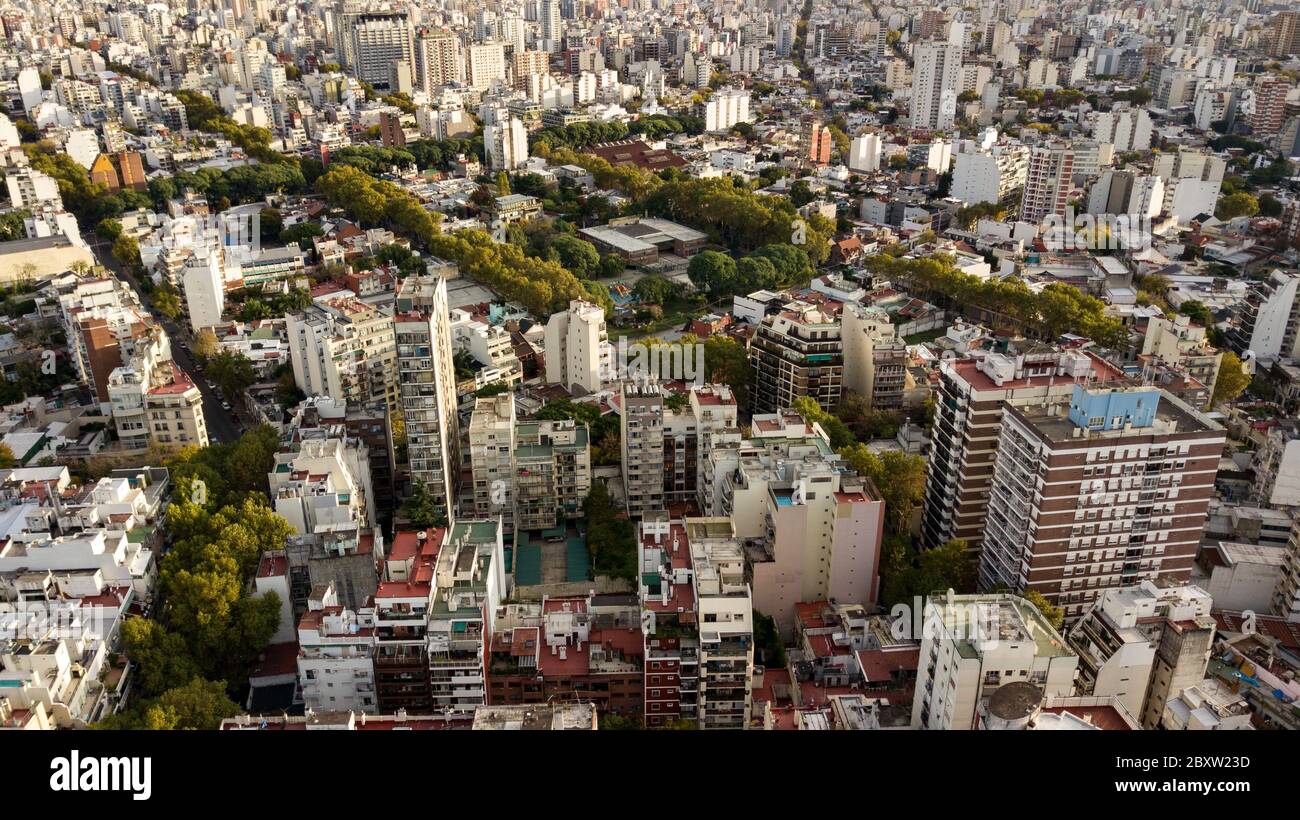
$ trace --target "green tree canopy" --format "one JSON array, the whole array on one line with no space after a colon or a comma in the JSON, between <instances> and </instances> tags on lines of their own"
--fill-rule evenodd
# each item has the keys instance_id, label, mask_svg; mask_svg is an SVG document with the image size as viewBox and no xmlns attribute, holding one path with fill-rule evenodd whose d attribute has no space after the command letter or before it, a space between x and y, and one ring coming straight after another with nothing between
<instances>
[{"instance_id":1,"label":"green tree canopy","mask_svg":"<svg viewBox=\"0 0 1300 820\"><path fill-rule=\"evenodd\" d=\"M1224 351L1222 356L1211 400L1211 406L1233 401L1243 393L1250 384L1251 378L1245 371L1243 364L1239 357L1232 351Z\"/></svg>"}]
</instances>

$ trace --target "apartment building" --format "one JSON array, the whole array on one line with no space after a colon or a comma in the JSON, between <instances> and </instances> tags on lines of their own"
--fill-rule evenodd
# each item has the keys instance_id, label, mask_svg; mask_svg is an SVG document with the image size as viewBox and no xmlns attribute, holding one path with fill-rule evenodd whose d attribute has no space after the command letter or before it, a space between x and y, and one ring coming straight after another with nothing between
<instances>
[{"instance_id":1,"label":"apartment building","mask_svg":"<svg viewBox=\"0 0 1300 820\"><path fill-rule=\"evenodd\" d=\"M506 81L506 64L503 43L488 42L470 45L465 50L466 83L477 91L487 90L495 81Z\"/></svg>"},{"instance_id":2,"label":"apartment building","mask_svg":"<svg viewBox=\"0 0 1300 820\"><path fill-rule=\"evenodd\" d=\"M828 599L873 603L877 601L884 519L884 502L870 479L859 477L835 461L815 457L797 462L787 462L767 480L762 537L748 551L755 607L774 619L782 635L788 638L794 635L798 602Z\"/></svg>"},{"instance_id":3,"label":"apartment building","mask_svg":"<svg viewBox=\"0 0 1300 820\"><path fill-rule=\"evenodd\" d=\"M727 516L733 519L738 537L757 540L765 535L768 484L784 479L788 463L836 461L837 457L831 448L826 433L817 425L809 425L798 413L789 412L782 414L766 414L753 416L751 437L712 448L702 456L700 483L697 494L701 510L708 516Z\"/></svg>"},{"instance_id":4,"label":"apartment building","mask_svg":"<svg viewBox=\"0 0 1300 820\"><path fill-rule=\"evenodd\" d=\"M1267 75L1255 81L1252 88L1254 107L1248 118L1252 133L1257 137L1267 138L1279 134L1286 119L1287 99L1293 87L1293 80L1279 75Z\"/></svg>"},{"instance_id":5,"label":"apartment building","mask_svg":"<svg viewBox=\"0 0 1300 820\"><path fill-rule=\"evenodd\" d=\"M196 384L181 369L168 361L163 370L162 381L154 383L146 391L144 397L144 410L148 420L151 441L159 446L170 447L207 446L209 440L203 406L203 396Z\"/></svg>"},{"instance_id":6,"label":"apartment building","mask_svg":"<svg viewBox=\"0 0 1300 820\"><path fill-rule=\"evenodd\" d=\"M1208 593L1195 586L1181 584L1167 585L1145 580L1136 586L1106 589L1067 633L1067 641L1079 657L1078 694L1118 698L1133 716L1158 721L1169 698L1178 694L1177 689L1204 679L1210 642L1204 644L1199 652L1174 652L1164 647L1166 630L1171 630L1170 643L1179 643L1185 633L1214 628L1210 613L1212 601ZM1164 673L1157 679L1154 675L1158 655L1163 655Z\"/></svg>"},{"instance_id":7,"label":"apartment building","mask_svg":"<svg viewBox=\"0 0 1300 820\"><path fill-rule=\"evenodd\" d=\"M296 613L305 611L312 590L320 585L333 584L341 604L358 612L375 593L379 579L376 562L387 553L382 529L361 527L354 524L340 524L336 529L289 536L284 547L288 565L289 594Z\"/></svg>"},{"instance_id":8,"label":"apartment building","mask_svg":"<svg viewBox=\"0 0 1300 820\"><path fill-rule=\"evenodd\" d=\"M444 528L426 531L395 533L391 550L384 558L382 579L374 592L374 640L373 671L379 713L390 714L403 710L416 714L431 713L433 709L431 696L429 640L429 618L435 588L435 569L447 532Z\"/></svg>"},{"instance_id":9,"label":"apartment building","mask_svg":"<svg viewBox=\"0 0 1300 820\"><path fill-rule=\"evenodd\" d=\"M680 493L677 499L683 502L694 499L703 510L706 499L712 497L707 478L709 454L719 449L739 446L741 442L737 400L730 387L723 385L707 385L690 389L688 411L694 427L694 475L676 469L676 460L671 474L675 485L664 489L668 494ZM665 480L669 480L670 470L665 466ZM693 493L693 498L688 498L687 493ZM683 446L690 447L689 440ZM680 474L682 482L676 480Z\"/></svg>"},{"instance_id":10,"label":"apartment building","mask_svg":"<svg viewBox=\"0 0 1300 820\"><path fill-rule=\"evenodd\" d=\"M1300 53L1300 11L1283 11L1276 14L1271 21L1271 35L1268 40L1268 53L1270 57L1281 58Z\"/></svg>"},{"instance_id":11,"label":"apartment building","mask_svg":"<svg viewBox=\"0 0 1300 820\"><path fill-rule=\"evenodd\" d=\"M625 382L620 386L621 426L621 462L628 513L635 518L665 510L665 437L664 430L665 418L664 397L660 385L653 383L640 384Z\"/></svg>"},{"instance_id":12,"label":"apartment building","mask_svg":"<svg viewBox=\"0 0 1300 820\"><path fill-rule=\"evenodd\" d=\"M119 651L118 627L133 599L130 588L115 588L102 585L102 579L91 576L62 579L53 594L63 596L64 600L33 597L7 604L0 612L0 716L4 729L16 728L37 730L84 729L119 709L124 691L118 684L127 682L126 669L110 664L110 654Z\"/></svg>"},{"instance_id":13,"label":"apartment building","mask_svg":"<svg viewBox=\"0 0 1300 820\"><path fill-rule=\"evenodd\" d=\"M644 666L639 604L635 595L590 595L579 597L544 598L541 602L506 605L499 615L489 650L488 677L488 703L494 705L561 703L575 701L591 703L599 713L634 717L642 714Z\"/></svg>"},{"instance_id":14,"label":"apartment building","mask_svg":"<svg viewBox=\"0 0 1300 820\"><path fill-rule=\"evenodd\" d=\"M612 355L609 345L603 308L588 302L576 300L571 302L568 310L552 314L547 321L544 339L546 358L546 381L564 386L570 393L579 390L585 393L598 392L602 387L605 374L611 371Z\"/></svg>"},{"instance_id":15,"label":"apartment building","mask_svg":"<svg viewBox=\"0 0 1300 820\"><path fill-rule=\"evenodd\" d=\"M712 133L725 133L737 124L750 121L750 93L740 88L726 88L713 93L704 105L705 131Z\"/></svg>"},{"instance_id":16,"label":"apartment building","mask_svg":"<svg viewBox=\"0 0 1300 820\"><path fill-rule=\"evenodd\" d=\"M946 42L922 42L915 46L912 84L911 111L910 120L914 128L942 131L951 130L955 125L957 98L962 80L962 45Z\"/></svg>"},{"instance_id":17,"label":"apartment building","mask_svg":"<svg viewBox=\"0 0 1300 820\"><path fill-rule=\"evenodd\" d=\"M71 358L80 380L88 385L100 402L109 401L109 377L115 369L129 364L139 344L148 343L151 338L152 317L142 306L129 284L114 278L87 277L75 277L69 284L59 286L58 309ZM163 346L163 356L170 359L170 346L164 333L157 341Z\"/></svg>"},{"instance_id":18,"label":"apartment building","mask_svg":"<svg viewBox=\"0 0 1300 820\"><path fill-rule=\"evenodd\" d=\"M1141 356L1150 360L1177 367L1202 383L1210 396L1213 392L1223 354L1208 341L1206 329L1198 325L1194 325L1188 317L1180 314L1171 320L1163 317L1152 317L1148 322L1142 345Z\"/></svg>"},{"instance_id":19,"label":"apartment building","mask_svg":"<svg viewBox=\"0 0 1300 820\"><path fill-rule=\"evenodd\" d=\"M1300 356L1300 301L1297 297L1297 291L1300 287L1300 276L1279 270L1272 270L1267 279L1252 283L1245 299L1238 303L1236 320L1226 333L1228 346L1241 358L1253 353L1254 358L1265 361Z\"/></svg>"},{"instance_id":20,"label":"apartment building","mask_svg":"<svg viewBox=\"0 0 1300 820\"><path fill-rule=\"evenodd\" d=\"M565 521L582 517L582 504L591 488L591 464L589 432L587 426L570 420L552 421L524 421L516 426L511 475L515 527L521 530L543 530L563 525Z\"/></svg>"},{"instance_id":21,"label":"apartment building","mask_svg":"<svg viewBox=\"0 0 1300 820\"><path fill-rule=\"evenodd\" d=\"M112 370L108 377L107 391L115 427L122 445L127 448L138 449L152 444L165 448L208 445L208 437L201 393L190 377L171 360L168 341L161 327L149 324L134 342L132 354L128 362Z\"/></svg>"},{"instance_id":22,"label":"apartment building","mask_svg":"<svg viewBox=\"0 0 1300 820\"><path fill-rule=\"evenodd\" d=\"M684 720L693 728L698 726L700 675L699 621L690 554L682 521L670 521L665 513L642 520L639 527L641 624L644 641L644 723L649 728L669 726Z\"/></svg>"},{"instance_id":23,"label":"apartment building","mask_svg":"<svg viewBox=\"0 0 1300 820\"><path fill-rule=\"evenodd\" d=\"M1159 214L1164 205L1164 180L1158 176L1141 175L1131 171L1120 171L1106 170L1100 174L1089 190L1087 212L1095 214L1111 214L1153 218Z\"/></svg>"},{"instance_id":24,"label":"apartment building","mask_svg":"<svg viewBox=\"0 0 1300 820\"><path fill-rule=\"evenodd\" d=\"M157 575L157 565L154 545L130 540L126 531L114 529L91 529L83 532L27 541L9 540L0 550L0 577L34 574L38 578L54 573L78 576L85 575L100 578L107 586L116 588L129 587L136 598L147 600L152 594Z\"/></svg>"},{"instance_id":25,"label":"apartment building","mask_svg":"<svg viewBox=\"0 0 1300 820\"><path fill-rule=\"evenodd\" d=\"M316 298L306 310L288 315L286 321L290 358L296 384L307 396L324 395L353 405L382 400L392 414L399 410L393 316L391 308L379 308L362 301L349 291L337 291Z\"/></svg>"},{"instance_id":26,"label":"apartment building","mask_svg":"<svg viewBox=\"0 0 1300 820\"><path fill-rule=\"evenodd\" d=\"M1203 529L1226 432L1223 427L1165 391L1152 387L1099 388L1076 385L1067 405L1009 407L1005 412L992 476L980 570L981 588L1003 587L1020 592L1035 590L1063 610L1068 623L1077 620L1105 589L1158 579L1188 581Z\"/></svg>"},{"instance_id":27,"label":"apartment building","mask_svg":"<svg viewBox=\"0 0 1300 820\"><path fill-rule=\"evenodd\" d=\"M427 619L429 694L434 711L469 712L486 702L485 662L497 612L509 592L504 564L502 531L499 519L479 520L458 521L451 527L436 559L433 595Z\"/></svg>"},{"instance_id":28,"label":"apartment building","mask_svg":"<svg viewBox=\"0 0 1300 820\"><path fill-rule=\"evenodd\" d=\"M459 38L447 30L421 32L414 41L414 59L413 68L415 85L421 90L431 94L439 87L461 81L463 75L460 44Z\"/></svg>"},{"instance_id":29,"label":"apartment building","mask_svg":"<svg viewBox=\"0 0 1300 820\"><path fill-rule=\"evenodd\" d=\"M378 512L372 485L369 449L353 438L300 438L288 440L274 457L268 479L275 512L289 522L296 534L323 533L342 529L369 528L376 525Z\"/></svg>"},{"instance_id":30,"label":"apartment building","mask_svg":"<svg viewBox=\"0 0 1300 820\"><path fill-rule=\"evenodd\" d=\"M749 356L755 371L751 395L754 413L775 413L790 407L796 398L806 396L813 398L822 408L832 408L839 402L847 380L856 384L869 383L868 358L862 354L866 345L845 345L840 321L813 304L795 301L787 305L778 313L766 315L758 326L751 342Z\"/></svg>"},{"instance_id":31,"label":"apartment building","mask_svg":"<svg viewBox=\"0 0 1300 820\"><path fill-rule=\"evenodd\" d=\"M880 133L865 133L853 138L850 144L850 155L847 162L849 170L860 173L875 173L880 170L883 153L883 143Z\"/></svg>"},{"instance_id":32,"label":"apartment building","mask_svg":"<svg viewBox=\"0 0 1300 820\"><path fill-rule=\"evenodd\" d=\"M528 160L528 149L527 132L524 122L516 117L504 116L497 122L485 126L483 138L491 170L511 171L522 167Z\"/></svg>"},{"instance_id":33,"label":"apartment building","mask_svg":"<svg viewBox=\"0 0 1300 820\"><path fill-rule=\"evenodd\" d=\"M991 697L1008 684L1028 683L1038 688L1047 697L1071 697L1079 660L1062 637L1032 604L1017 596L1004 594L956 595L951 592L931 597L925 602L917 682L914 695L911 725L913 729L964 730L977 728Z\"/></svg>"},{"instance_id":34,"label":"apartment building","mask_svg":"<svg viewBox=\"0 0 1300 820\"><path fill-rule=\"evenodd\" d=\"M906 344L897 334L887 312L879 308L846 302L841 311L841 334L844 352L843 390L853 391L867 400L872 408L884 410L899 410L903 408L907 390L915 384L907 370L908 356Z\"/></svg>"},{"instance_id":35,"label":"apartment building","mask_svg":"<svg viewBox=\"0 0 1300 820\"><path fill-rule=\"evenodd\" d=\"M1273 595L1273 613L1284 618L1289 622L1295 623L1300 622L1300 520L1292 526L1290 537L1286 545L1283 563Z\"/></svg>"},{"instance_id":36,"label":"apartment building","mask_svg":"<svg viewBox=\"0 0 1300 820\"><path fill-rule=\"evenodd\" d=\"M398 12L358 14L350 18L350 24L345 34L351 41L349 65L359 79L372 85L387 88L390 82L390 67L398 61L414 65L414 51L413 32L407 14Z\"/></svg>"},{"instance_id":37,"label":"apartment building","mask_svg":"<svg viewBox=\"0 0 1300 820\"><path fill-rule=\"evenodd\" d=\"M1213 214L1226 170L1226 161L1208 151L1181 148L1176 152L1158 153L1153 164L1153 173L1164 180L1164 200L1162 212L1176 217L1180 224L1185 224L1202 214Z\"/></svg>"},{"instance_id":38,"label":"apartment building","mask_svg":"<svg viewBox=\"0 0 1300 820\"><path fill-rule=\"evenodd\" d=\"M954 154L953 177L950 195L968 205L983 203L1008 203L1023 190L1027 178L1030 150L1027 146L1016 143L995 143L985 150L963 151Z\"/></svg>"},{"instance_id":39,"label":"apartment building","mask_svg":"<svg viewBox=\"0 0 1300 820\"><path fill-rule=\"evenodd\" d=\"M446 513L450 513L461 465L457 392L445 279L434 277L407 277L398 298L400 306L409 308L394 318L397 353L396 369L401 409L406 429L409 474L412 484L419 482ZM427 298L413 298L408 295L408 286L429 294Z\"/></svg>"},{"instance_id":40,"label":"apartment building","mask_svg":"<svg viewBox=\"0 0 1300 820\"><path fill-rule=\"evenodd\" d=\"M514 532L513 470L516 418L514 394L507 393L493 396L476 398L468 430L468 438L472 484L472 496L461 501L461 512L478 518L501 516L505 532Z\"/></svg>"},{"instance_id":41,"label":"apartment building","mask_svg":"<svg viewBox=\"0 0 1300 820\"><path fill-rule=\"evenodd\" d=\"M1105 382L1124 378L1122 372L1098 357L1075 351L1060 351L1044 346L1034 345L1004 353L989 353L978 359L947 360L940 363L940 380L927 474L921 541L932 548L954 539L963 539L975 551L983 544L990 481L1005 407L1060 400L1071 395L1076 383Z\"/></svg>"},{"instance_id":42,"label":"apartment building","mask_svg":"<svg viewBox=\"0 0 1300 820\"><path fill-rule=\"evenodd\" d=\"M386 520L395 507L393 484L393 450L387 408L383 403L374 402L364 405L351 405L324 395L307 398L291 411L291 419L285 425L284 441L297 441L338 439L347 441L349 446L365 448L370 478L369 483L371 491L368 495L379 520Z\"/></svg>"},{"instance_id":43,"label":"apartment building","mask_svg":"<svg viewBox=\"0 0 1300 820\"><path fill-rule=\"evenodd\" d=\"M1151 145L1152 125L1149 113L1144 109L1119 108L1109 111L1099 111L1094 122L1092 137L1098 142L1112 144L1116 153L1150 150Z\"/></svg>"},{"instance_id":44,"label":"apartment building","mask_svg":"<svg viewBox=\"0 0 1300 820\"><path fill-rule=\"evenodd\" d=\"M297 628L298 655L297 672L306 711L347 711L377 714L379 710L375 682L374 653L376 641L373 609L365 608L358 612L341 606L334 586L329 584L312 591L307 610L299 620Z\"/></svg>"},{"instance_id":45,"label":"apartment building","mask_svg":"<svg viewBox=\"0 0 1300 820\"><path fill-rule=\"evenodd\" d=\"M1073 188L1072 182L1075 171L1075 151L1072 146L1062 143L1050 143L1030 149L1025 182L1021 201L1020 218L1036 226L1049 216L1063 217Z\"/></svg>"},{"instance_id":46,"label":"apartment building","mask_svg":"<svg viewBox=\"0 0 1300 820\"><path fill-rule=\"evenodd\" d=\"M805 116L802 121L800 135L800 148L805 160L814 165L823 166L829 164L833 141L829 128L818 118L814 116Z\"/></svg>"},{"instance_id":47,"label":"apartment building","mask_svg":"<svg viewBox=\"0 0 1300 820\"><path fill-rule=\"evenodd\" d=\"M729 518L684 518L683 527L691 561L691 577L698 618L699 664L698 717L700 729L745 729L749 726L752 704L750 682L754 672L753 603L747 578L744 546L736 536Z\"/></svg>"},{"instance_id":48,"label":"apartment building","mask_svg":"<svg viewBox=\"0 0 1300 820\"><path fill-rule=\"evenodd\" d=\"M1225 122L1233 108L1235 94L1233 89L1210 87L1208 83L1202 85L1197 91L1193 105L1194 123L1198 129L1205 131L1210 130L1215 122Z\"/></svg>"}]
</instances>

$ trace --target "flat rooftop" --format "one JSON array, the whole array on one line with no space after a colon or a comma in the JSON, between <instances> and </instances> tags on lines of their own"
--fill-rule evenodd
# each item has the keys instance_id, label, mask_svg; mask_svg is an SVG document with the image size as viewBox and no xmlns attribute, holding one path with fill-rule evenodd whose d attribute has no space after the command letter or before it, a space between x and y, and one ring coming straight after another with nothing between
<instances>
[{"instance_id":1,"label":"flat rooftop","mask_svg":"<svg viewBox=\"0 0 1300 820\"><path fill-rule=\"evenodd\" d=\"M939 609L945 626L953 632L959 653L966 658L979 657L980 644L990 641L1016 643L1032 640L1035 645L1035 655L1039 657L1054 657L1074 654L1065 641L1034 606L1018 596L1003 594L957 595L950 606L943 595L932 596L928 602Z\"/></svg>"},{"instance_id":2,"label":"flat rooftop","mask_svg":"<svg viewBox=\"0 0 1300 820\"><path fill-rule=\"evenodd\" d=\"M1166 435L1196 433L1224 433L1224 427L1176 397L1164 391L1160 391L1153 424L1142 426L1134 426L1127 430L1122 429L1104 430L1081 428L1066 415L1068 402L1045 406L1009 407L1008 412L1019 415L1027 422L1049 443L1058 444L1099 440L1113 440L1152 435ZM1075 431L1083 431L1077 437Z\"/></svg>"}]
</instances>

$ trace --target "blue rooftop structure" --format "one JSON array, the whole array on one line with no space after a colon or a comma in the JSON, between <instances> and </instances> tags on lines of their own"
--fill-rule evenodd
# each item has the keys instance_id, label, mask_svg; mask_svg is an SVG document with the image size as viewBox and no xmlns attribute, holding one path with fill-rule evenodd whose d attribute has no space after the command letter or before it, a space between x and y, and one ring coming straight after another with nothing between
<instances>
[{"instance_id":1,"label":"blue rooftop structure","mask_svg":"<svg viewBox=\"0 0 1300 820\"><path fill-rule=\"evenodd\" d=\"M1068 417L1076 426L1096 431L1123 430L1126 424L1134 428L1150 427L1155 418L1160 394L1159 389L1111 389L1089 390L1081 385L1075 385L1070 403Z\"/></svg>"}]
</instances>

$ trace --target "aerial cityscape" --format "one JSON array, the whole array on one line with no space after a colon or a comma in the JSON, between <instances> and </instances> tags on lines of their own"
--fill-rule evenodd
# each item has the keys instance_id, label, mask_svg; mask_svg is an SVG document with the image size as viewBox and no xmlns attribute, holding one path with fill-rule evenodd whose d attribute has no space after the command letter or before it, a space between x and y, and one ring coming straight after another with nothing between
<instances>
[{"instance_id":1,"label":"aerial cityscape","mask_svg":"<svg viewBox=\"0 0 1300 820\"><path fill-rule=\"evenodd\" d=\"M0 499L0 728L36 730L888 730L1259 731L1300 728L1300 10L1291 0L980 0L916 5L870 0L6 0L0 7ZM95 790L74 777L98 762L56 759L50 789Z\"/></svg>"}]
</instances>

